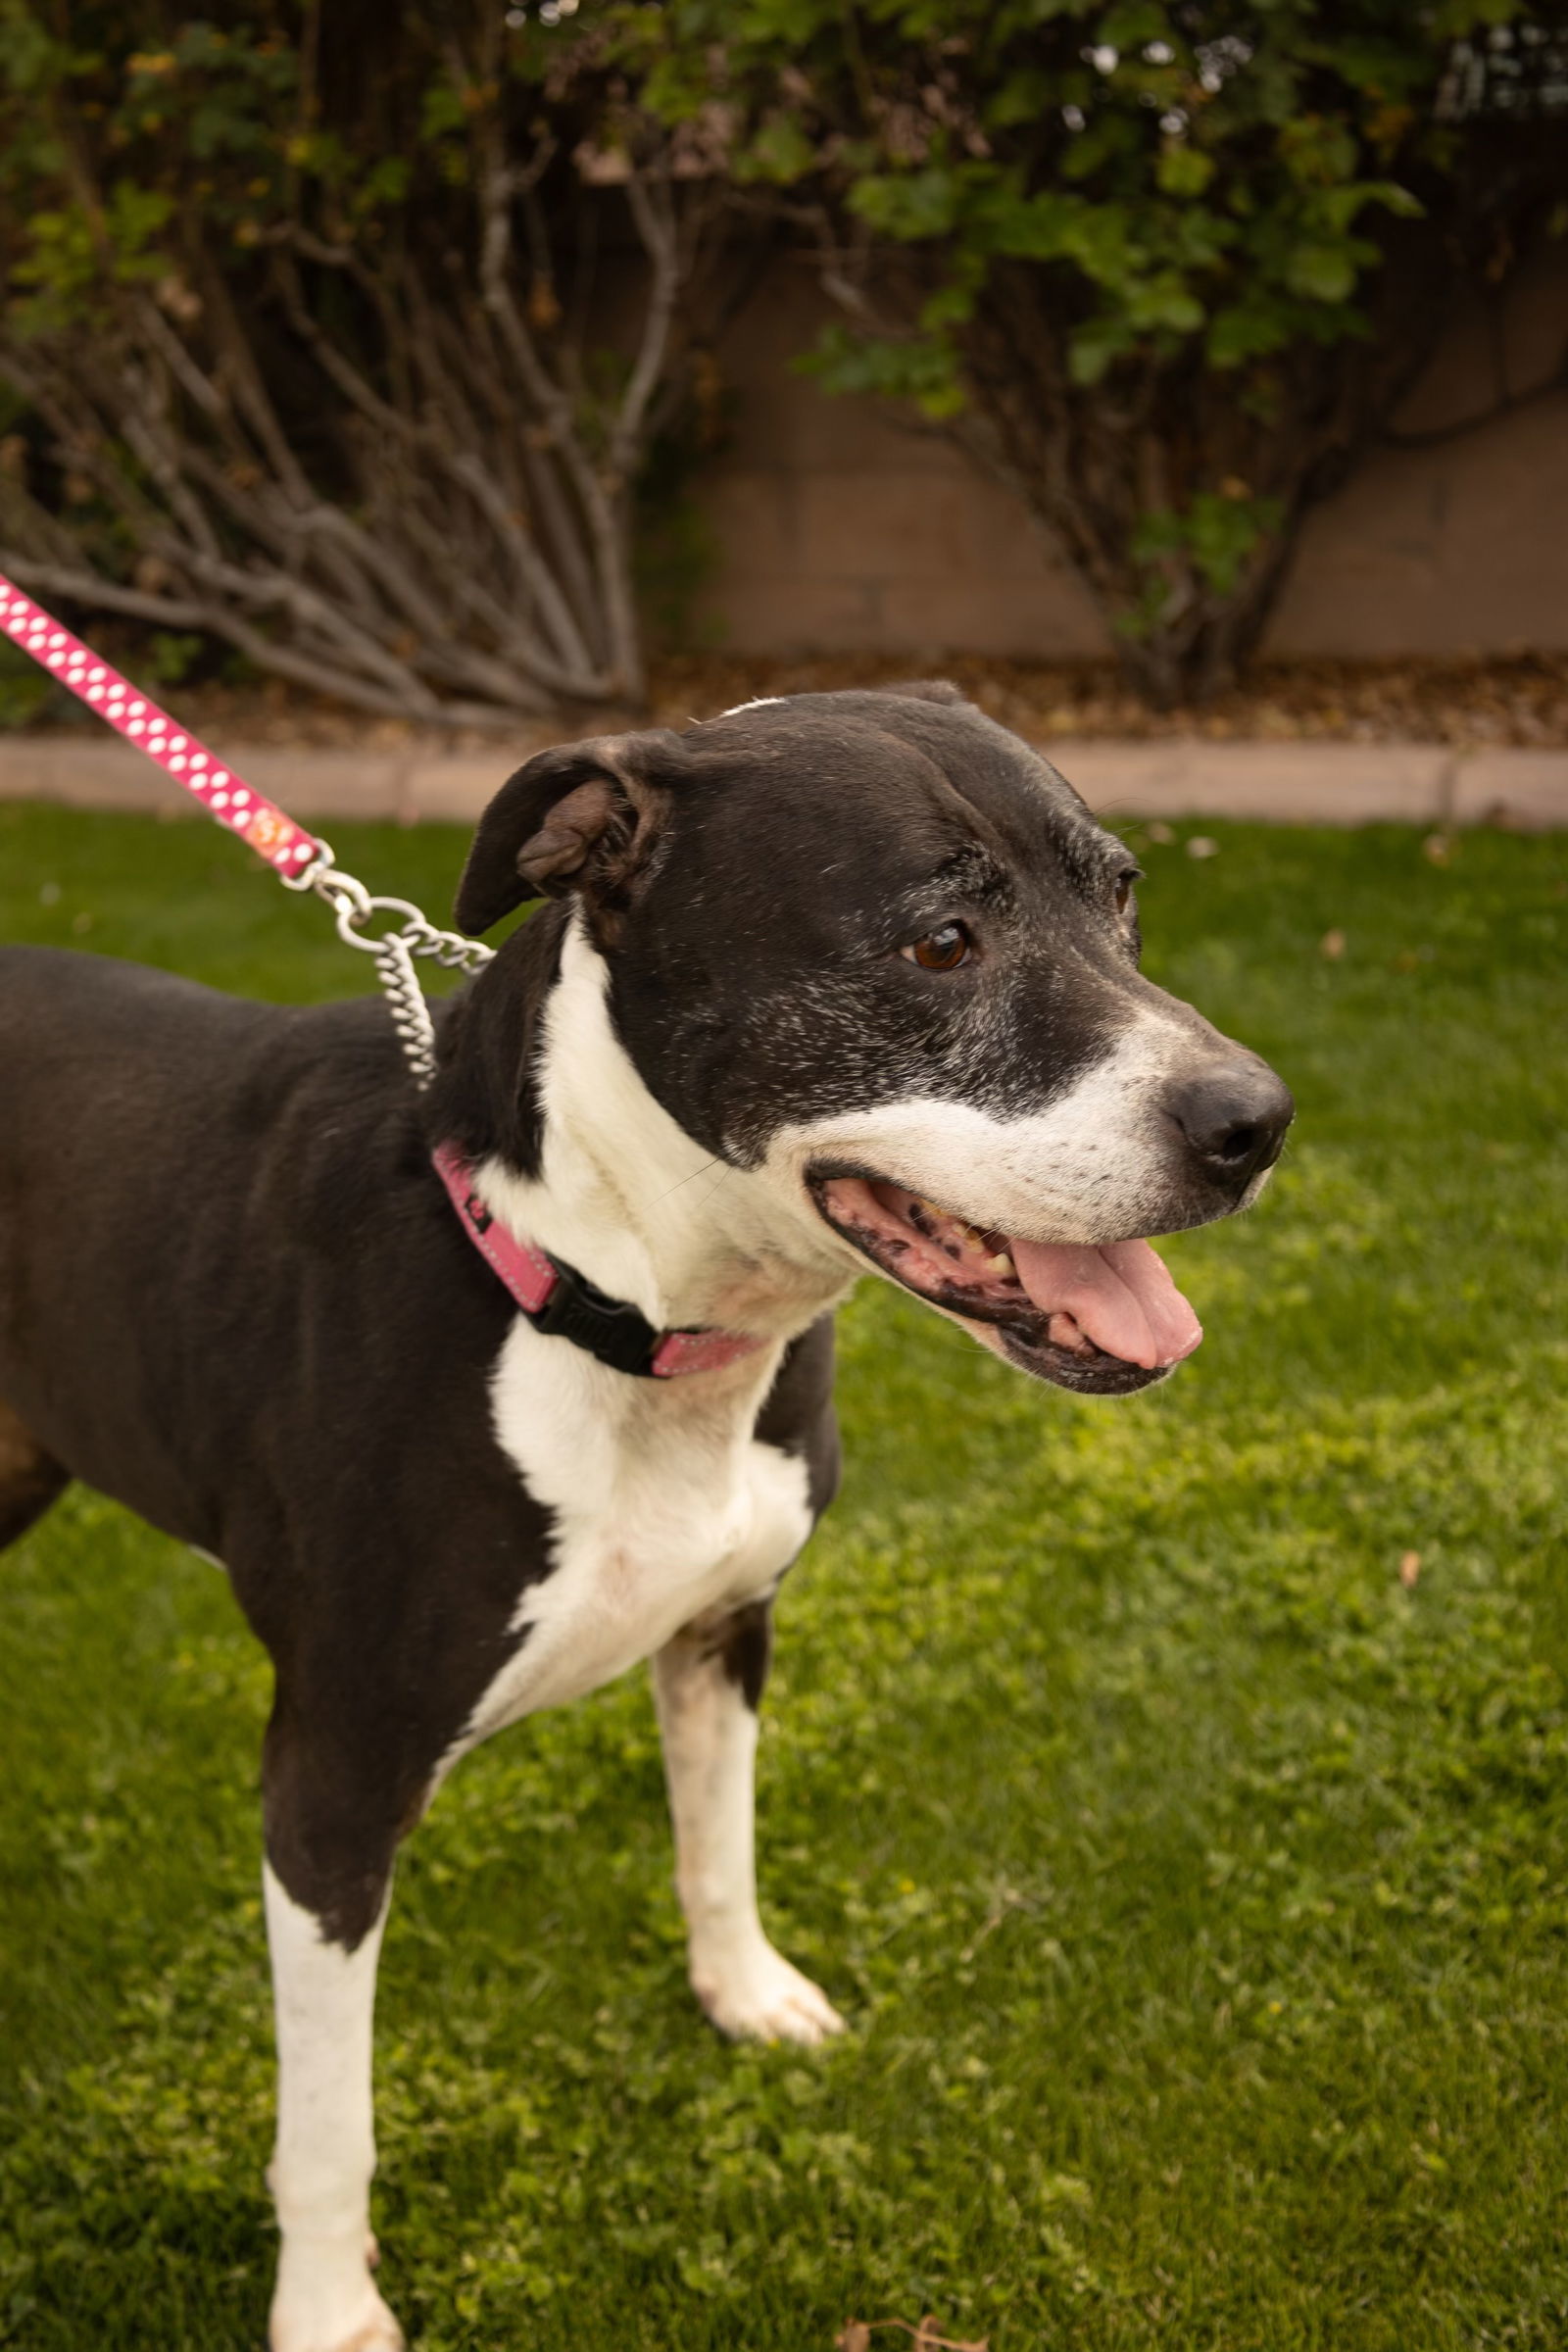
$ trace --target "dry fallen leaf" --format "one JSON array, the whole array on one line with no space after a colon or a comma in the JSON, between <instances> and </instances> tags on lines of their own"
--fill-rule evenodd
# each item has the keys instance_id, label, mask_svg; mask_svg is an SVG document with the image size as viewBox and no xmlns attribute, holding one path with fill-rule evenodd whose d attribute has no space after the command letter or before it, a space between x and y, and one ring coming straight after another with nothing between
<instances>
[{"instance_id":1,"label":"dry fallen leaf","mask_svg":"<svg viewBox=\"0 0 1568 2352\"><path fill-rule=\"evenodd\" d=\"M1210 837L1198 835L1189 838L1186 845L1187 856L1195 859L1207 859L1219 854L1219 844Z\"/></svg>"},{"instance_id":2,"label":"dry fallen leaf","mask_svg":"<svg viewBox=\"0 0 1568 2352\"><path fill-rule=\"evenodd\" d=\"M1320 943L1320 954L1326 960L1338 960L1343 957L1346 949L1347 939L1345 932L1336 928L1329 931L1324 935Z\"/></svg>"},{"instance_id":3,"label":"dry fallen leaf","mask_svg":"<svg viewBox=\"0 0 1568 2352\"><path fill-rule=\"evenodd\" d=\"M835 2352L869 2352L872 2332L878 2329L897 2329L909 2336L917 2352L989 2352L989 2339L966 2341L948 2338L936 2332L934 2315L926 2314L916 2325L896 2317L870 2323L850 2319L835 2340Z\"/></svg>"},{"instance_id":4,"label":"dry fallen leaf","mask_svg":"<svg viewBox=\"0 0 1568 2352\"><path fill-rule=\"evenodd\" d=\"M1413 1589L1418 1581L1421 1565L1421 1554L1415 1550L1407 1550L1401 1554L1398 1566L1398 1575L1402 1586L1407 1590Z\"/></svg>"},{"instance_id":5,"label":"dry fallen leaf","mask_svg":"<svg viewBox=\"0 0 1568 2352\"><path fill-rule=\"evenodd\" d=\"M527 301L528 321L539 331L548 333L560 323L563 312L554 287L547 276L536 273L532 281Z\"/></svg>"}]
</instances>

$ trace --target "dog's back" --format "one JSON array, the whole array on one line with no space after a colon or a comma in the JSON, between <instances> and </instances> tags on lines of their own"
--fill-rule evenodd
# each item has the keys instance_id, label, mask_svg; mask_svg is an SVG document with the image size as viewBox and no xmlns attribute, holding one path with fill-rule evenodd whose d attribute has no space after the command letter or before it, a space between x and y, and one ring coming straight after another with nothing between
<instances>
[{"instance_id":1,"label":"dog's back","mask_svg":"<svg viewBox=\"0 0 1568 2352\"><path fill-rule=\"evenodd\" d=\"M245 1002L146 967L63 950L0 948L0 1543L22 1530L65 1481L61 1462L190 1541L208 1541L187 1446L149 1443L149 1435L196 1426L194 1387L210 1420L226 1333L268 1311L270 1286L260 1276L246 1238L265 1202L275 1268L277 1203L292 1197L300 1221L314 1193L358 1190L351 1175L332 1183L330 1101L353 1104L363 1152L367 1097L406 1108L395 1043L377 1002L297 1010ZM172 1345L174 1299L200 1298L209 1347L193 1350L188 1307L181 1346Z\"/></svg>"}]
</instances>

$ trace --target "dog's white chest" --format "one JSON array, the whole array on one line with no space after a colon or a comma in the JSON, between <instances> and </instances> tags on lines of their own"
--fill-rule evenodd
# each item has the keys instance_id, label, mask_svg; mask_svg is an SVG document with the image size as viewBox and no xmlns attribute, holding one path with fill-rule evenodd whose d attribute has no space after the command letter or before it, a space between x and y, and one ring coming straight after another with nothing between
<instances>
[{"instance_id":1,"label":"dog's white chest","mask_svg":"<svg viewBox=\"0 0 1568 2352\"><path fill-rule=\"evenodd\" d=\"M803 1546L811 1528L806 1464L749 1437L766 1373L747 1392L739 1410L711 1400L707 1379L628 1388L623 1378L519 1321L505 1346L493 1387L497 1434L533 1494L555 1514L551 1571L521 1592L515 1624L524 1640L476 1708L463 1743L466 1747L527 1712L581 1696L653 1654L685 1626L710 1611L737 1606L767 1592Z\"/></svg>"}]
</instances>

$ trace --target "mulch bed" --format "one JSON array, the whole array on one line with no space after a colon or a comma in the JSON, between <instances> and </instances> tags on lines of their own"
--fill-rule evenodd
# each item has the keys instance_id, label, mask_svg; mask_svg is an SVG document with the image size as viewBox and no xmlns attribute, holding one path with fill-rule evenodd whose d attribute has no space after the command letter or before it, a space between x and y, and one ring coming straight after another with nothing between
<instances>
[{"instance_id":1,"label":"mulch bed","mask_svg":"<svg viewBox=\"0 0 1568 2352\"><path fill-rule=\"evenodd\" d=\"M1284 662L1257 664L1247 685L1206 706L1152 712L1128 692L1107 663L1034 663L958 654L925 659L861 655L777 660L717 655L666 657L654 663L650 701L653 723L668 726L706 717L752 697L884 683L922 674L951 676L996 718L1032 739L1194 737L1209 739L1441 743L1457 747L1568 748L1568 652L1468 661ZM158 697L203 737L304 749L392 748L425 732L405 721L375 717L272 680L240 687L202 682L164 689ZM622 712L573 711L552 729L537 721L520 724L518 737L567 736L626 722ZM33 726L86 723L59 689ZM434 739L457 750L495 751L496 735L465 729ZM132 650L117 655L134 675Z\"/></svg>"},{"instance_id":2,"label":"mulch bed","mask_svg":"<svg viewBox=\"0 0 1568 2352\"><path fill-rule=\"evenodd\" d=\"M708 657L665 661L655 673L654 700L661 724L711 713L747 697L879 683L919 674L951 676L997 719L1032 739L1191 737L1258 740L1423 741L1464 746L1568 747L1568 653L1465 662L1285 662L1258 664L1248 684L1204 708L1153 712L1128 692L1108 663L1038 664L958 655L925 665L874 656L768 662Z\"/></svg>"}]
</instances>

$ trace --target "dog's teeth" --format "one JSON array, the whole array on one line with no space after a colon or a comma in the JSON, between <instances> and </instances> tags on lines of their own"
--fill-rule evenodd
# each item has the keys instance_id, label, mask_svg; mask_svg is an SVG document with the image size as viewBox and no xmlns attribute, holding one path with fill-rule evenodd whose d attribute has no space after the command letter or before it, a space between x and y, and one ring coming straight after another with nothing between
<instances>
[{"instance_id":1,"label":"dog's teeth","mask_svg":"<svg viewBox=\"0 0 1568 2352\"><path fill-rule=\"evenodd\" d=\"M907 1214L909 1222L930 1239L938 1239L949 1255L958 1255L957 1244L963 1252L983 1258L988 1258L988 1244L986 1238L977 1228L957 1218L923 1197L910 1195ZM935 1232L927 1230L926 1219L931 1220ZM1011 1272L1010 1259L1006 1270Z\"/></svg>"},{"instance_id":2,"label":"dog's teeth","mask_svg":"<svg viewBox=\"0 0 1568 2352\"><path fill-rule=\"evenodd\" d=\"M1010 1279L1014 1277L1016 1272L1014 1263L1009 1252L1004 1250L990 1255L985 1259L988 1270L1000 1278Z\"/></svg>"}]
</instances>

